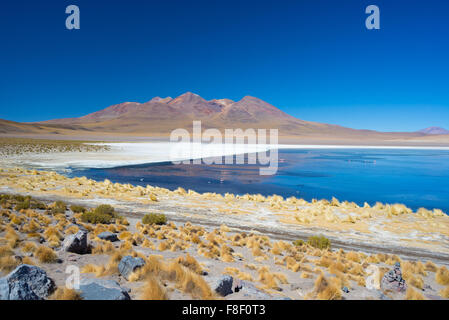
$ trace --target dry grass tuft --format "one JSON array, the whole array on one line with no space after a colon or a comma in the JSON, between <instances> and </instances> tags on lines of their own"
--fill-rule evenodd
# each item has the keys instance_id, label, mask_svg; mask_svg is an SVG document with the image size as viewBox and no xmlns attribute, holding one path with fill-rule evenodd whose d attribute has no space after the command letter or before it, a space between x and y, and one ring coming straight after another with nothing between
<instances>
[{"instance_id":1,"label":"dry grass tuft","mask_svg":"<svg viewBox=\"0 0 449 320\"><path fill-rule=\"evenodd\" d=\"M321 273L316 280L314 286L313 294L317 299L322 300L341 300L341 289L338 285L340 281L332 280L337 278L333 278L329 280Z\"/></svg>"},{"instance_id":2,"label":"dry grass tuft","mask_svg":"<svg viewBox=\"0 0 449 320\"><path fill-rule=\"evenodd\" d=\"M54 250L45 246L41 245L35 251L34 255L38 260L39 262L44 263L52 263L56 262L57 258L57 254L54 251Z\"/></svg>"},{"instance_id":3,"label":"dry grass tuft","mask_svg":"<svg viewBox=\"0 0 449 320\"><path fill-rule=\"evenodd\" d=\"M411 287L410 286L407 290L405 298L407 300L426 300L424 296Z\"/></svg>"},{"instance_id":4,"label":"dry grass tuft","mask_svg":"<svg viewBox=\"0 0 449 320\"><path fill-rule=\"evenodd\" d=\"M196 259L190 255L188 254L184 257L179 257L176 261L182 265L186 267L192 271L200 275L203 274L203 269Z\"/></svg>"},{"instance_id":5,"label":"dry grass tuft","mask_svg":"<svg viewBox=\"0 0 449 320\"><path fill-rule=\"evenodd\" d=\"M22 252L33 252L37 249L37 245L33 242L31 242L27 241L29 242L24 242L21 247Z\"/></svg>"},{"instance_id":6,"label":"dry grass tuft","mask_svg":"<svg viewBox=\"0 0 449 320\"><path fill-rule=\"evenodd\" d=\"M8 256L14 255L14 251L12 249L9 245L3 245L5 246L0 246L0 258Z\"/></svg>"},{"instance_id":7,"label":"dry grass tuft","mask_svg":"<svg viewBox=\"0 0 449 320\"><path fill-rule=\"evenodd\" d=\"M20 265L20 261L16 259L12 256L5 256L0 258L0 271L7 273L8 273L13 270L19 265Z\"/></svg>"},{"instance_id":8,"label":"dry grass tuft","mask_svg":"<svg viewBox=\"0 0 449 320\"><path fill-rule=\"evenodd\" d=\"M51 300L83 300L81 296L78 292L73 289L69 289L62 287L63 288L59 287L48 299Z\"/></svg>"},{"instance_id":9,"label":"dry grass tuft","mask_svg":"<svg viewBox=\"0 0 449 320\"><path fill-rule=\"evenodd\" d=\"M351 251L346 254L346 259L347 259L354 262L359 263L360 263L361 259L359 254L355 252Z\"/></svg>"},{"instance_id":10,"label":"dry grass tuft","mask_svg":"<svg viewBox=\"0 0 449 320\"><path fill-rule=\"evenodd\" d=\"M427 261L425 265L425 270L431 272L435 272L439 269L438 268L432 261Z\"/></svg>"},{"instance_id":11,"label":"dry grass tuft","mask_svg":"<svg viewBox=\"0 0 449 320\"><path fill-rule=\"evenodd\" d=\"M441 297L448 299L449 299L449 286L447 286L439 292Z\"/></svg>"},{"instance_id":12,"label":"dry grass tuft","mask_svg":"<svg viewBox=\"0 0 449 320\"><path fill-rule=\"evenodd\" d=\"M9 227L7 227L6 230L5 238L11 248L15 248L18 244L20 240L20 238L19 236L13 228Z\"/></svg>"},{"instance_id":13,"label":"dry grass tuft","mask_svg":"<svg viewBox=\"0 0 449 320\"><path fill-rule=\"evenodd\" d=\"M449 285L449 273L448 269L444 266L443 266L437 270L435 277L436 282L441 285Z\"/></svg>"},{"instance_id":14,"label":"dry grass tuft","mask_svg":"<svg viewBox=\"0 0 449 320\"><path fill-rule=\"evenodd\" d=\"M166 300L168 299L167 294L165 288L163 288L157 279L152 276L146 280L146 281L142 289L141 290L141 294L139 298L142 300Z\"/></svg>"}]
</instances>

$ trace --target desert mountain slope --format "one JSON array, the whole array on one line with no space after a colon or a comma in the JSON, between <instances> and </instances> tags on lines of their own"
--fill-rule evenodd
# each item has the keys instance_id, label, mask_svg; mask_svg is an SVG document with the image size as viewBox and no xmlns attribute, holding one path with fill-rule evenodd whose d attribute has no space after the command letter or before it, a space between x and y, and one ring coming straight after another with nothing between
<instances>
[{"instance_id":1,"label":"desert mountain slope","mask_svg":"<svg viewBox=\"0 0 449 320\"><path fill-rule=\"evenodd\" d=\"M437 127L430 127L423 129L418 131L418 132L430 135L445 135L449 134L449 130L443 129L445 128Z\"/></svg>"},{"instance_id":2,"label":"desert mountain slope","mask_svg":"<svg viewBox=\"0 0 449 320\"><path fill-rule=\"evenodd\" d=\"M443 131L430 128L418 132L408 133L393 133L351 129L341 126L301 120L286 113L274 106L255 97L247 96L238 101L227 99L219 99L207 100L194 93L188 92L174 98L166 98L156 97L144 103L132 102L120 103L78 118L70 118L45 121L37 123L20 123L4 120L0 120L0 134L53 134L69 136L73 135L94 136L151 136L168 137L174 129L183 128L191 131L193 121L200 120L203 128L215 128L222 130L229 128L254 129L278 129L280 137L289 137L297 139L334 142L339 141L369 142L380 141L401 142L408 140L429 142L432 135ZM447 142L444 136L437 141Z\"/></svg>"}]
</instances>

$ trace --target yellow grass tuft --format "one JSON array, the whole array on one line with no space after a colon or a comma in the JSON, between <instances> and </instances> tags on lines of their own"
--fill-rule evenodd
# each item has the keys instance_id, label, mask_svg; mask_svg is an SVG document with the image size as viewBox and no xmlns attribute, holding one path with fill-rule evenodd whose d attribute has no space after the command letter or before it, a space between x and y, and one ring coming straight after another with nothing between
<instances>
[{"instance_id":1,"label":"yellow grass tuft","mask_svg":"<svg viewBox=\"0 0 449 320\"><path fill-rule=\"evenodd\" d=\"M52 263L56 262L57 258L57 256L55 252L52 249L42 245L38 247L35 252L34 255L38 260L39 262L44 263Z\"/></svg>"},{"instance_id":2,"label":"yellow grass tuft","mask_svg":"<svg viewBox=\"0 0 449 320\"><path fill-rule=\"evenodd\" d=\"M12 249L9 245L3 245L5 246L0 246L0 258L7 256L9 256L14 255L14 251Z\"/></svg>"},{"instance_id":3,"label":"yellow grass tuft","mask_svg":"<svg viewBox=\"0 0 449 320\"><path fill-rule=\"evenodd\" d=\"M11 256L5 256L0 258L0 271L7 273L8 273L16 268L20 263L18 260Z\"/></svg>"},{"instance_id":4,"label":"yellow grass tuft","mask_svg":"<svg viewBox=\"0 0 449 320\"><path fill-rule=\"evenodd\" d=\"M258 272L259 276L258 281L262 283L265 287L265 288L270 289L280 290L279 283L285 283L287 282L286 278L283 274L270 272L269 267L265 266L263 266L259 268Z\"/></svg>"},{"instance_id":5,"label":"yellow grass tuft","mask_svg":"<svg viewBox=\"0 0 449 320\"><path fill-rule=\"evenodd\" d=\"M37 245L33 242L26 241L28 242L24 242L21 247L22 252L33 252L37 249ZM1 257L1 253L0 255Z\"/></svg>"},{"instance_id":6,"label":"yellow grass tuft","mask_svg":"<svg viewBox=\"0 0 449 320\"><path fill-rule=\"evenodd\" d=\"M320 274L316 280L314 286L314 288L313 293L316 298L320 300L340 300L341 298L341 289L338 285L337 281L333 280L329 280L325 278L323 274Z\"/></svg>"},{"instance_id":7,"label":"yellow grass tuft","mask_svg":"<svg viewBox=\"0 0 449 320\"><path fill-rule=\"evenodd\" d=\"M167 300L167 294L165 288L163 288L157 279L152 276L145 282L145 283L142 289L141 290L141 294L139 298L142 300Z\"/></svg>"},{"instance_id":8,"label":"yellow grass tuft","mask_svg":"<svg viewBox=\"0 0 449 320\"><path fill-rule=\"evenodd\" d=\"M13 228L9 227L7 227L6 230L5 238L11 248L15 248L18 244L20 240L20 238L19 236Z\"/></svg>"},{"instance_id":9,"label":"yellow grass tuft","mask_svg":"<svg viewBox=\"0 0 449 320\"><path fill-rule=\"evenodd\" d=\"M418 292L414 289L411 287L410 286L407 290L405 298L407 300L426 300L422 294Z\"/></svg>"},{"instance_id":10,"label":"yellow grass tuft","mask_svg":"<svg viewBox=\"0 0 449 320\"><path fill-rule=\"evenodd\" d=\"M432 261L427 261L425 265L425 270L431 272L435 272L439 269L438 268Z\"/></svg>"},{"instance_id":11,"label":"yellow grass tuft","mask_svg":"<svg viewBox=\"0 0 449 320\"><path fill-rule=\"evenodd\" d=\"M78 292L73 289L68 289L63 287L59 287L48 299L51 300L83 300L81 296Z\"/></svg>"},{"instance_id":12,"label":"yellow grass tuft","mask_svg":"<svg viewBox=\"0 0 449 320\"><path fill-rule=\"evenodd\" d=\"M182 265L186 267L192 271L196 273L201 275L203 273L203 269L196 259L190 255L188 254L184 257L179 257L176 261Z\"/></svg>"},{"instance_id":13,"label":"yellow grass tuft","mask_svg":"<svg viewBox=\"0 0 449 320\"><path fill-rule=\"evenodd\" d=\"M76 234L79 230L80 229L76 226L72 226L70 227L65 230L65 234L69 235L74 234Z\"/></svg>"},{"instance_id":14,"label":"yellow grass tuft","mask_svg":"<svg viewBox=\"0 0 449 320\"><path fill-rule=\"evenodd\" d=\"M118 237L121 240L130 240L132 238L133 234L131 232L127 231L124 231L120 233Z\"/></svg>"},{"instance_id":15,"label":"yellow grass tuft","mask_svg":"<svg viewBox=\"0 0 449 320\"><path fill-rule=\"evenodd\" d=\"M438 284L443 285L449 285L449 273L448 269L444 266L442 266L442 267L438 269L435 275L435 279Z\"/></svg>"},{"instance_id":16,"label":"yellow grass tuft","mask_svg":"<svg viewBox=\"0 0 449 320\"><path fill-rule=\"evenodd\" d=\"M92 254L108 254L112 253L116 250L114 246L110 241L100 240L96 242L99 244L92 249Z\"/></svg>"},{"instance_id":17,"label":"yellow grass tuft","mask_svg":"<svg viewBox=\"0 0 449 320\"><path fill-rule=\"evenodd\" d=\"M351 251L346 254L346 258L351 261L358 263L360 263L360 261L361 259L359 254L355 252Z\"/></svg>"},{"instance_id":18,"label":"yellow grass tuft","mask_svg":"<svg viewBox=\"0 0 449 320\"><path fill-rule=\"evenodd\" d=\"M449 299L449 286L447 286L439 292L441 296L442 297L448 299Z\"/></svg>"}]
</instances>

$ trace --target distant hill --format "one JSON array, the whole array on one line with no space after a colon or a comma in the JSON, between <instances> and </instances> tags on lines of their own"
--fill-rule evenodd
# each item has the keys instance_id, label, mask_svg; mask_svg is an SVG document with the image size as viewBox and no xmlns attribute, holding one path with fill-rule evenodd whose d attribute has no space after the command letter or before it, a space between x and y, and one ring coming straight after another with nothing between
<instances>
[{"instance_id":1,"label":"distant hill","mask_svg":"<svg viewBox=\"0 0 449 320\"><path fill-rule=\"evenodd\" d=\"M105 132L135 134L161 134L166 135L176 128L191 129L193 120L201 120L203 128L240 128L244 129L251 128L279 129L280 135L287 136L331 135L336 136L350 136L357 135L384 136L385 133L367 130L356 130L336 125L326 124L301 120L287 114L274 106L255 97L247 96L238 101L233 101L229 99L215 99L208 101L196 94L188 92L175 98L164 98L156 97L145 103L129 102L121 103L93 113L77 118L58 119L41 122L36 124L46 126L76 126L92 132ZM421 134L411 132L410 135L416 136Z\"/></svg>"},{"instance_id":2,"label":"distant hill","mask_svg":"<svg viewBox=\"0 0 449 320\"><path fill-rule=\"evenodd\" d=\"M449 130L443 129L445 128L437 127L429 127L418 131L419 133L423 133L429 135L445 135L449 134Z\"/></svg>"},{"instance_id":3,"label":"distant hill","mask_svg":"<svg viewBox=\"0 0 449 320\"><path fill-rule=\"evenodd\" d=\"M174 98L166 98L156 97L144 103L128 102L117 104L81 117L50 120L36 123L19 123L0 119L0 135L36 135L48 137L55 135L59 138L76 136L91 139L97 138L138 137L162 137L167 138L174 129L183 128L191 131L193 120L201 120L203 130L209 128L216 128L220 130L241 128L268 129L278 129L280 137L285 137L293 142L312 143L355 143L376 144L387 142L391 144L397 144L403 141L412 139L416 141L422 139L428 143L430 135L425 132L381 132L369 130L358 130L335 125L301 120L286 113L274 106L255 97L247 96L238 101L227 99L219 99L207 100L194 93L188 92Z\"/></svg>"}]
</instances>

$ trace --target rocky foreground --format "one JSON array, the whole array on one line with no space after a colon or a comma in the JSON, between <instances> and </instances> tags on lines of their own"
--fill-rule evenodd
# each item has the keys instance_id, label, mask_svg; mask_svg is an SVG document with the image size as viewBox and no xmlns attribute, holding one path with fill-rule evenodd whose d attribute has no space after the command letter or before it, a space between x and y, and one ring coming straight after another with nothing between
<instances>
[{"instance_id":1,"label":"rocky foreground","mask_svg":"<svg viewBox=\"0 0 449 320\"><path fill-rule=\"evenodd\" d=\"M408 261L396 255L381 253L368 253L332 249L332 242L322 236L310 237L308 241L277 241L255 232L241 232L223 225L218 228L168 221L164 214L149 214L140 219L130 214L118 213L110 204L90 208L77 205L69 206L61 201L49 202L18 195L2 194L1 198L0 233L0 299L81 299L85 300L174 299L411 299L449 299L449 272L446 266L430 261ZM80 271L79 287L72 289L66 287L71 275L76 275L76 270Z\"/></svg>"}]
</instances>

